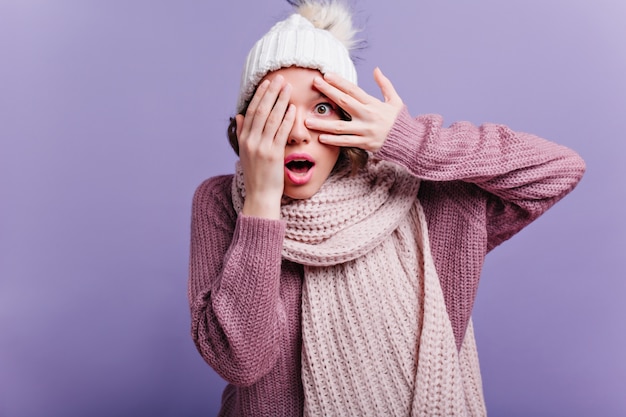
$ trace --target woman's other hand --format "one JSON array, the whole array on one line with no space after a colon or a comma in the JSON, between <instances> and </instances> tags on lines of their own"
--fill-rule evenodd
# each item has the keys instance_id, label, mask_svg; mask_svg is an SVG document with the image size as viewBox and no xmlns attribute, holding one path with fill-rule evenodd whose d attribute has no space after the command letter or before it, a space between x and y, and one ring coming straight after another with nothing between
<instances>
[{"instance_id":1,"label":"woman's other hand","mask_svg":"<svg viewBox=\"0 0 626 417\"><path fill-rule=\"evenodd\" d=\"M404 105L389 79L385 77L380 69L376 68L374 72L374 78L382 93L384 101L370 95L356 85L335 74L329 73L323 77L318 77L314 83L316 88L351 116L351 121L335 120L322 120L310 118L306 120L306 124L309 129L325 132L319 136L319 140L326 144L344 147L355 147L374 152L381 148L397 116Z\"/></svg>"}]
</instances>

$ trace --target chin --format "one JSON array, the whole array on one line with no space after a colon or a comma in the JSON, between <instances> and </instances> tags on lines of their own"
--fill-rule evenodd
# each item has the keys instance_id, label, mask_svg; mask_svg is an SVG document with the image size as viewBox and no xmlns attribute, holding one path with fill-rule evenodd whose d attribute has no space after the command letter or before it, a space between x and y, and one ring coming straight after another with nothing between
<instances>
[{"instance_id":1,"label":"chin","mask_svg":"<svg viewBox=\"0 0 626 417\"><path fill-rule=\"evenodd\" d=\"M296 189L290 188L292 189L284 189L284 196L296 200L304 200L310 198L318 192L320 187L297 187Z\"/></svg>"}]
</instances>

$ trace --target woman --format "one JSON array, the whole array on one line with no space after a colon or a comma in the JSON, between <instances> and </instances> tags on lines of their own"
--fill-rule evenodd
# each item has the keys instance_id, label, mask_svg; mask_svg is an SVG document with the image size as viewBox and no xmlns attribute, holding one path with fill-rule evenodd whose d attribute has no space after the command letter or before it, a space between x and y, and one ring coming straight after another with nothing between
<instances>
[{"instance_id":1,"label":"woman","mask_svg":"<svg viewBox=\"0 0 626 417\"><path fill-rule=\"evenodd\" d=\"M573 151L529 134L515 133L503 125L458 123L444 129L441 117L432 114L412 118L389 80L377 69L373 74L385 100L381 101L359 88L350 52L354 34L348 10L341 3L303 1L292 16L278 23L251 49L244 67L236 116L230 121L229 138L240 158L234 175L214 177L201 184L194 195L189 286L193 337L200 354L228 382L220 415L421 415L482 415L486 414L470 317L484 255L530 223L575 187L585 171L584 162Z\"/></svg>"}]
</instances>

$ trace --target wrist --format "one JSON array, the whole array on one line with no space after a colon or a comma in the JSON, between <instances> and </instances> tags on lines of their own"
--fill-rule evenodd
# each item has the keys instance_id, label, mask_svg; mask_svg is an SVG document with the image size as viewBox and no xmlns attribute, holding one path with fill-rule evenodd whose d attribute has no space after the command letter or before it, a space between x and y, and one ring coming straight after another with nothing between
<instances>
[{"instance_id":1,"label":"wrist","mask_svg":"<svg viewBox=\"0 0 626 417\"><path fill-rule=\"evenodd\" d=\"M269 198L266 196L247 195L242 208L242 214L248 216L271 219L278 220L280 219L281 198Z\"/></svg>"}]
</instances>

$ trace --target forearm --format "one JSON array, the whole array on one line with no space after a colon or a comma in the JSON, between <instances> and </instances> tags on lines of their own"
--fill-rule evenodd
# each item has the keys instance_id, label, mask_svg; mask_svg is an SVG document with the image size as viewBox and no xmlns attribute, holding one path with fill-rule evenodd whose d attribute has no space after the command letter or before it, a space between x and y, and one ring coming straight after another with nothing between
<instances>
[{"instance_id":1,"label":"forearm","mask_svg":"<svg viewBox=\"0 0 626 417\"><path fill-rule=\"evenodd\" d=\"M430 115L412 118L405 108L397 118L385 143L376 156L396 163L405 167L416 176L426 181L458 183L458 187L478 187L483 193L489 241L488 248L492 248L516 233L544 212L573 189L580 180L585 170L584 161L573 151L565 147L526 133L517 133L502 125L488 124L477 126L466 123L456 123L448 128L442 128L442 117Z\"/></svg>"},{"instance_id":2,"label":"forearm","mask_svg":"<svg viewBox=\"0 0 626 417\"><path fill-rule=\"evenodd\" d=\"M383 147L376 155L382 158L393 161L405 167L417 177L431 181L461 181L475 184L484 190L507 201L524 206L526 210L534 211L537 203L539 209L547 202L556 201L576 185L584 173L585 164L576 153L567 148L526 133L517 133L502 125L486 124L478 127L465 122L453 124L450 128L443 128L441 116L421 116L413 120L405 108L396 121Z\"/></svg>"},{"instance_id":3,"label":"forearm","mask_svg":"<svg viewBox=\"0 0 626 417\"><path fill-rule=\"evenodd\" d=\"M189 275L189 296L192 323L192 337L201 355L220 375L233 384L246 385L254 382L269 372L278 357L281 326L279 312L282 307L280 297L281 254L284 225L278 221L240 216L231 224L212 212L207 214L197 207L192 222L192 234Z\"/></svg>"}]
</instances>

